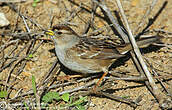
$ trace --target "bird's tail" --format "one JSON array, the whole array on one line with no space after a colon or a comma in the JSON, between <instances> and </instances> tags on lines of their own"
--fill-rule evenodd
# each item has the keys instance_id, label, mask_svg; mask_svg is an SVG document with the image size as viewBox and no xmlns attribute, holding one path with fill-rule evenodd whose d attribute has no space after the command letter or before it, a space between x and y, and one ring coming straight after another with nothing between
<instances>
[{"instance_id":1,"label":"bird's tail","mask_svg":"<svg viewBox=\"0 0 172 110\"><path fill-rule=\"evenodd\" d=\"M143 48L148 46L154 43L160 43L162 38L164 37L162 36L151 36L147 37L141 38L136 41L139 48ZM119 47L117 47L117 50L120 52L118 53L124 54L131 50L132 48L131 44L129 43L126 44Z\"/></svg>"}]
</instances>

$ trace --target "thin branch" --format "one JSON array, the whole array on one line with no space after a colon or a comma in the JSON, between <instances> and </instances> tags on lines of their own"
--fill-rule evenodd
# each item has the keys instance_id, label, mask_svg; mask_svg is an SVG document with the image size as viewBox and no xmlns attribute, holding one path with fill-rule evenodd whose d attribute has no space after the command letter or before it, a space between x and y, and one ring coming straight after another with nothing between
<instances>
[{"instance_id":1,"label":"thin branch","mask_svg":"<svg viewBox=\"0 0 172 110\"><path fill-rule=\"evenodd\" d=\"M153 0L150 6L146 12L138 25L138 26L134 31L134 33L138 32L138 30L147 22L145 22L148 17L148 15L149 15L156 4L158 0Z\"/></svg>"},{"instance_id":2,"label":"thin branch","mask_svg":"<svg viewBox=\"0 0 172 110\"><path fill-rule=\"evenodd\" d=\"M155 82L152 77L151 74L148 69L143 59L139 49L134 38L134 36L133 36L131 31L126 17L124 13L124 11L121 4L120 0L116 0L117 3L121 14L123 19L126 26L126 28L128 32L129 36L128 38L133 48L137 58L138 58L140 64L143 69L144 72L148 79L150 85L155 96L159 102L160 106L164 108L164 106L166 109L166 104L169 103L168 101L167 103L165 102L164 103L164 98L162 94L155 83ZM165 106L163 105L165 104Z\"/></svg>"},{"instance_id":3,"label":"thin branch","mask_svg":"<svg viewBox=\"0 0 172 110\"><path fill-rule=\"evenodd\" d=\"M104 0L99 0L101 1L97 0L92 0L96 3L104 10L111 21L113 25L117 31L121 36L125 43L126 43L130 42L128 41L128 37L124 32L122 29L122 28L117 22L114 18L110 11L107 7L104 2Z\"/></svg>"}]
</instances>

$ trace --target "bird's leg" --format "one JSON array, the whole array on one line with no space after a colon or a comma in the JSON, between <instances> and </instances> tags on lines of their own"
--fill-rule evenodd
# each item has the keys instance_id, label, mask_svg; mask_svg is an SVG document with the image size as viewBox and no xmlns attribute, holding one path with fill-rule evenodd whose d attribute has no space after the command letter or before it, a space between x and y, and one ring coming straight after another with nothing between
<instances>
[{"instance_id":1,"label":"bird's leg","mask_svg":"<svg viewBox=\"0 0 172 110\"><path fill-rule=\"evenodd\" d=\"M104 73L100 79L98 81L96 85L97 86L99 86L101 82L108 73L109 72L104 72Z\"/></svg>"},{"instance_id":2,"label":"bird's leg","mask_svg":"<svg viewBox=\"0 0 172 110\"><path fill-rule=\"evenodd\" d=\"M96 92L96 88L100 85L101 82L108 73L108 70L105 68L103 68L103 70L104 74L102 76L98 81L96 85L94 86L93 91Z\"/></svg>"},{"instance_id":3,"label":"bird's leg","mask_svg":"<svg viewBox=\"0 0 172 110\"><path fill-rule=\"evenodd\" d=\"M93 92L96 93L97 92L97 88L100 84L101 82L108 73L108 70L106 70L102 72L104 72L104 73L101 78L100 78L95 86L94 85Z\"/></svg>"}]
</instances>

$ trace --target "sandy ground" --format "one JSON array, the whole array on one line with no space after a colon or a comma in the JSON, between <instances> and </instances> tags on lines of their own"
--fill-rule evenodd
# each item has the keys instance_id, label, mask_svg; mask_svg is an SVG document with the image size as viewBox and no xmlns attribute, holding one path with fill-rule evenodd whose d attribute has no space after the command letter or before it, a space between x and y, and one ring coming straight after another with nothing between
<instances>
[{"instance_id":1,"label":"sandy ground","mask_svg":"<svg viewBox=\"0 0 172 110\"><path fill-rule=\"evenodd\" d=\"M89 12L91 9L91 0L74 0L75 4L67 0L53 0L49 1L45 0L39 2L35 8L32 7L32 0L27 1L16 5L17 8L20 8L20 12L32 19L42 26L47 30L51 25L51 18L53 15L52 25L66 22L68 19L70 23L76 26L71 26L78 34L82 34L84 30L86 24L91 17L91 13ZM49 70L56 57L54 52L50 52L55 48L52 42L43 42L36 52L33 56L32 60L27 62L25 67L23 71L20 75L15 75L16 69L12 74L12 78L17 77L16 85L14 86L17 90L22 89L25 91L32 89L31 83L31 79L32 73L36 78L37 84L42 78ZM143 98L136 110L148 110L146 109L156 110L160 109L155 99L150 92L143 83L130 82L126 81L114 81L114 85L112 88L112 93L115 95L122 96L122 97L126 96L134 100L138 98L140 95L144 97ZM167 74L172 75L172 49L165 47L155 50L154 50L144 54L143 56L148 59L151 64L160 75ZM142 19L152 0L123 0L122 2L126 16L127 16L131 28L134 33L139 23ZM89 110L132 110L133 108L127 104L118 102L104 97L89 96L91 104L90 105ZM7 5L1 3L0 8L0 12L4 13L10 22L10 26L4 28L0 28L0 33L9 33L13 32L17 33L27 31L23 21L16 12L12 11ZM168 32L172 32L172 0L166 0L169 2L157 18L153 25L148 29L151 31L145 34L150 35L155 35L156 33L152 31L158 29L162 29ZM118 70L123 72L127 72L128 75L139 75L131 59L131 58L116 68L112 68L112 70ZM162 6L165 0L159 0L153 9L149 17L151 20L155 16ZM108 24L104 20L97 16L95 16L95 20L94 24L98 29ZM106 0L106 3L109 9L113 12L118 11L115 0ZM6 79L7 75L9 72L10 68L7 68L1 72L0 80L2 81ZM167 44L172 44L172 36L168 34L163 34L166 38L162 41ZM40 32L37 27L28 21L27 20L28 25L32 31L36 31ZM171 90L172 81L167 81L163 83L170 92ZM114 36L110 28L105 30L104 34L110 35ZM24 40L22 44L21 42L16 52L20 49L24 47L26 42ZM4 52L6 55L10 49L13 49L14 45L10 45ZM4 42L8 42L9 36L0 38ZM104 15L98 7L97 13L102 16ZM9 97L13 97L16 92L12 92ZM136 34L142 30L145 26L145 25L135 33ZM72 19L71 15L77 13L75 12L79 12ZM69 74L63 71L59 74ZM82 10L79 6L85 7ZM39 40L35 43L37 44L41 41ZM162 89L158 83L158 86ZM48 39L44 36L43 38Z\"/></svg>"}]
</instances>

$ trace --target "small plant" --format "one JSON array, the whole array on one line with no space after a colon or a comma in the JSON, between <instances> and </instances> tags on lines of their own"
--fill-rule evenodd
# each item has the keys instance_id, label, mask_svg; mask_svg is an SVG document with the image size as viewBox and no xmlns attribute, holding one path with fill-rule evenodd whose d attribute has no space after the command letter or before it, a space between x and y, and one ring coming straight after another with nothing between
<instances>
[{"instance_id":1,"label":"small plant","mask_svg":"<svg viewBox=\"0 0 172 110\"><path fill-rule=\"evenodd\" d=\"M121 97L125 99L130 98L130 96L123 96Z\"/></svg>"},{"instance_id":2,"label":"small plant","mask_svg":"<svg viewBox=\"0 0 172 110\"><path fill-rule=\"evenodd\" d=\"M36 98L36 81L35 76L32 75L32 86L33 92Z\"/></svg>"},{"instance_id":3,"label":"small plant","mask_svg":"<svg viewBox=\"0 0 172 110\"><path fill-rule=\"evenodd\" d=\"M0 98L3 98L7 97L8 94L7 91L0 91Z\"/></svg>"},{"instance_id":4,"label":"small plant","mask_svg":"<svg viewBox=\"0 0 172 110\"><path fill-rule=\"evenodd\" d=\"M29 59L33 58L33 54L29 54L26 58L26 60L31 60Z\"/></svg>"},{"instance_id":5,"label":"small plant","mask_svg":"<svg viewBox=\"0 0 172 110\"><path fill-rule=\"evenodd\" d=\"M24 102L25 109L28 110L29 110L29 109L28 105Z\"/></svg>"},{"instance_id":6,"label":"small plant","mask_svg":"<svg viewBox=\"0 0 172 110\"><path fill-rule=\"evenodd\" d=\"M59 94L60 93L54 92L49 92L43 96L42 101L46 103L49 103L50 101L50 103L54 100L59 101L61 98Z\"/></svg>"},{"instance_id":7,"label":"small plant","mask_svg":"<svg viewBox=\"0 0 172 110\"><path fill-rule=\"evenodd\" d=\"M59 101L63 101L66 103L64 105L60 105L60 109L63 109L67 107L75 107L76 109L77 110L85 110L84 104L85 104L86 101L87 103L87 96L83 97L81 95L81 98L80 96L78 100L74 101L73 100L73 96L70 97L69 93L66 93L60 96L59 93L55 92L49 92L43 96L42 101L46 103L50 103L54 100Z\"/></svg>"},{"instance_id":8,"label":"small plant","mask_svg":"<svg viewBox=\"0 0 172 110\"><path fill-rule=\"evenodd\" d=\"M35 7L36 7L38 2L40 2L40 0L33 0L32 6Z\"/></svg>"}]
</instances>

